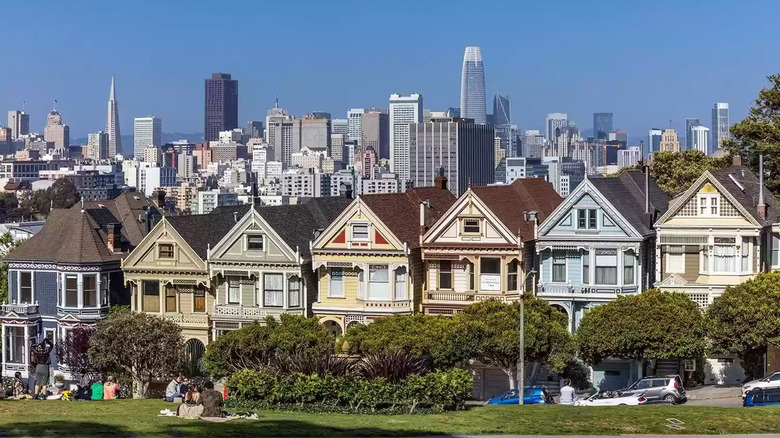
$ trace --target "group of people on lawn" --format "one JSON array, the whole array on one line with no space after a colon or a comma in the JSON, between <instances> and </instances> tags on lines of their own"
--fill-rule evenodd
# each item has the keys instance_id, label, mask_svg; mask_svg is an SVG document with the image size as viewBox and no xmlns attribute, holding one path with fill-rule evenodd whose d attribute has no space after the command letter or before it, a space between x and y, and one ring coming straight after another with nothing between
<instances>
[{"instance_id":1,"label":"group of people on lawn","mask_svg":"<svg viewBox=\"0 0 780 438\"><path fill-rule=\"evenodd\" d=\"M214 389L214 385L212 381L207 381L201 385L180 376L171 380L166 388L165 397L166 401L173 402L182 402L177 409L177 416L190 418L205 417L222 417L223 413L221 409L223 402L223 395Z\"/></svg>"}]
</instances>

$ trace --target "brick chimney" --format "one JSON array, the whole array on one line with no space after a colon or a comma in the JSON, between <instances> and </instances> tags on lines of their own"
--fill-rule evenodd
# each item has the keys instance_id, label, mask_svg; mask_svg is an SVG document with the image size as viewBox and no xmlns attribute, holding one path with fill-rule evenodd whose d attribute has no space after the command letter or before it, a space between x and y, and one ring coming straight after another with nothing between
<instances>
[{"instance_id":1,"label":"brick chimney","mask_svg":"<svg viewBox=\"0 0 780 438\"><path fill-rule=\"evenodd\" d=\"M443 167L441 167L437 169L437 173L435 178L434 181L434 186L442 190L447 190L447 179L444 175L444 171Z\"/></svg>"},{"instance_id":2,"label":"brick chimney","mask_svg":"<svg viewBox=\"0 0 780 438\"><path fill-rule=\"evenodd\" d=\"M732 165L735 166L742 166L742 163L741 156L737 155L732 155Z\"/></svg>"},{"instance_id":3,"label":"brick chimney","mask_svg":"<svg viewBox=\"0 0 780 438\"><path fill-rule=\"evenodd\" d=\"M121 229L122 225L118 223L112 223L107 225L107 246L109 250L116 253L122 251L121 244Z\"/></svg>"}]
</instances>

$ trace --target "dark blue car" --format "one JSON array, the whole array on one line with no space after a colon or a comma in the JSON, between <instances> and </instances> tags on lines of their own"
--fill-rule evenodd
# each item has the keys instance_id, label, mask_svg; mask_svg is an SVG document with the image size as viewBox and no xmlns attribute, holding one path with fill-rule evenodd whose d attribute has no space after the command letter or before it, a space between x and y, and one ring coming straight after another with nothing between
<instances>
[{"instance_id":1,"label":"dark blue car","mask_svg":"<svg viewBox=\"0 0 780 438\"><path fill-rule=\"evenodd\" d=\"M748 392L743 402L743 406L747 407L762 406L780 405L780 388L758 388Z\"/></svg>"},{"instance_id":2,"label":"dark blue car","mask_svg":"<svg viewBox=\"0 0 780 438\"><path fill-rule=\"evenodd\" d=\"M523 392L523 404L542 404L551 403L552 399L548 394L544 388L525 388ZM511 389L488 400L485 404L512 404L516 405L519 404L518 389Z\"/></svg>"}]
</instances>

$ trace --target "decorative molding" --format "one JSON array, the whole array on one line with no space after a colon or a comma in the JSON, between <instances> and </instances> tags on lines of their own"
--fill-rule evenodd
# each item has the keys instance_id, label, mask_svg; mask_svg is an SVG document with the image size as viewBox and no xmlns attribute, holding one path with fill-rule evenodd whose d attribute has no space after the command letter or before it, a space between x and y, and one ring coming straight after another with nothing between
<instances>
[{"instance_id":1,"label":"decorative molding","mask_svg":"<svg viewBox=\"0 0 780 438\"><path fill-rule=\"evenodd\" d=\"M118 262L113 262L109 264L93 265L64 265L47 263L29 262L9 262L9 269L28 270L54 270L62 272L96 272L117 271L121 270L120 263Z\"/></svg>"}]
</instances>

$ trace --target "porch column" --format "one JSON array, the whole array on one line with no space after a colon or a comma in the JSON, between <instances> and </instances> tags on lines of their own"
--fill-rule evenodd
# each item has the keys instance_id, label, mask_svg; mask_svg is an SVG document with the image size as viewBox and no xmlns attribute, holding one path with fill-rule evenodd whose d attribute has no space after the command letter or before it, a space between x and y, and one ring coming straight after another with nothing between
<instances>
[{"instance_id":1,"label":"porch column","mask_svg":"<svg viewBox=\"0 0 780 438\"><path fill-rule=\"evenodd\" d=\"M159 312L157 313L164 314L165 312L165 296L166 290L165 286L163 282L158 280L158 292Z\"/></svg>"},{"instance_id":2,"label":"porch column","mask_svg":"<svg viewBox=\"0 0 780 438\"><path fill-rule=\"evenodd\" d=\"M289 280L290 276L288 273L284 273L283 278L283 309L288 309L289 307L289 301L288 296L289 290Z\"/></svg>"},{"instance_id":3,"label":"porch column","mask_svg":"<svg viewBox=\"0 0 780 438\"><path fill-rule=\"evenodd\" d=\"M24 349L23 347L24 355L24 360L25 368L28 369L29 365L29 358L30 354L29 347L30 342L29 335L29 326L25 324L24 329Z\"/></svg>"}]
</instances>

